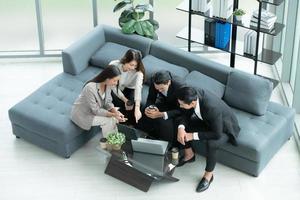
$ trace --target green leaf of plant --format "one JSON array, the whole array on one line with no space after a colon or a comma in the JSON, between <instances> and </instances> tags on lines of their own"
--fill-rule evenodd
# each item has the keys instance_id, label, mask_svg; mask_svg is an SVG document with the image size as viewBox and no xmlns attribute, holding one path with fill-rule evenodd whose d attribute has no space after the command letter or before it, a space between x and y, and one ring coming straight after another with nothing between
<instances>
[{"instance_id":1,"label":"green leaf of plant","mask_svg":"<svg viewBox=\"0 0 300 200\"><path fill-rule=\"evenodd\" d=\"M128 3L126 1L122 1L120 2L114 7L113 12L115 12L121 9L127 5Z\"/></svg>"},{"instance_id":2,"label":"green leaf of plant","mask_svg":"<svg viewBox=\"0 0 300 200\"><path fill-rule=\"evenodd\" d=\"M144 21L140 21L143 31L145 36L150 37L152 38L154 34L154 30L153 26L150 22Z\"/></svg>"},{"instance_id":3,"label":"green leaf of plant","mask_svg":"<svg viewBox=\"0 0 300 200\"><path fill-rule=\"evenodd\" d=\"M125 9L127 10L124 10L121 14L119 18L119 25L121 28L124 24L132 19L131 15L133 12L133 10L129 9Z\"/></svg>"},{"instance_id":4,"label":"green leaf of plant","mask_svg":"<svg viewBox=\"0 0 300 200\"><path fill-rule=\"evenodd\" d=\"M138 20L139 18L139 13L135 12L134 13L133 11L132 16L135 20Z\"/></svg>"},{"instance_id":5,"label":"green leaf of plant","mask_svg":"<svg viewBox=\"0 0 300 200\"><path fill-rule=\"evenodd\" d=\"M156 30L159 28L159 24L158 21L157 21L153 19L149 19L146 21L149 21L153 26L155 31Z\"/></svg>"},{"instance_id":6,"label":"green leaf of plant","mask_svg":"<svg viewBox=\"0 0 300 200\"><path fill-rule=\"evenodd\" d=\"M137 20L132 19L131 20L125 23L122 27L122 32L127 34L131 34L135 32L134 25L136 21Z\"/></svg>"},{"instance_id":7,"label":"green leaf of plant","mask_svg":"<svg viewBox=\"0 0 300 200\"><path fill-rule=\"evenodd\" d=\"M140 35L144 36L144 34L142 26L140 21L136 21L135 25L134 23L134 28L136 32Z\"/></svg>"}]
</instances>

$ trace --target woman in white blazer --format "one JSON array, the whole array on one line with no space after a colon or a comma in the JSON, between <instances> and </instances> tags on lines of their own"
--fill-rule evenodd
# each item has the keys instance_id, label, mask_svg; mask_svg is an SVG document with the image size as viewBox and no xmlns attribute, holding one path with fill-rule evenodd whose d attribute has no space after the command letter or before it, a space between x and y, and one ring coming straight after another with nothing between
<instances>
[{"instance_id":1,"label":"woman in white blazer","mask_svg":"<svg viewBox=\"0 0 300 200\"><path fill-rule=\"evenodd\" d=\"M112 96L115 106L120 107L124 114L129 118L130 123L137 123L142 116L141 110L142 88L145 77L145 71L144 66L142 62L142 57L140 52L135 50L129 49L121 59L117 60L111 61L109 65L115 66L119 68L121 72L118 90L114 87ZM134 101L134 107L133 112L128 111L126 104L128 100ZM131 120L131 118L136 118Z\"/></svg>"},{"instance_id":2,"label":"woman in white blazer","mask_svg":"<svg viewBox=\"0 0 300 200\"><path fill-rule=\"evenodd\" d=\"M74 123L80 127L85 130L89 130L93 126L101 126L102 130L103 137L107 137L108 133L115 131L117 131L116 123L125 121L124 115L115 108L112 102L111 92L113 87L116 87L120 78L121 73L119 69L115 66L111 66L106 68L100 73L95 77L87 82L83 88L81 93L74 103L72 107L71 114L71 119Z\"/></svg>"}]
</instances>

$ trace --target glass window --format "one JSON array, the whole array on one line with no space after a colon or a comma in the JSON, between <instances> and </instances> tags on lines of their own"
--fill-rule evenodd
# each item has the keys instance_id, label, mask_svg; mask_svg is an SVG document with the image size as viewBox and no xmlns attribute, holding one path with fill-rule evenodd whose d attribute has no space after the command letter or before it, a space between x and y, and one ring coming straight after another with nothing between
<instances>
[{"instance_id":1,"label":"glass window","mask_svg":"<svg viewBox=\"0 0 300 200\"><path fill-rule=\"evenodd\" d=\"M157 32L159 39L163 41L179 47L186 46L187 46L187 41L177 38L176 37L177 33L181 30L188 25L188 13L181 11L180 11L175 8L184 0L168 0L170 1L163 0L157 1L154 0L154 19L158 21L160 25L159 30L158 28ZM195 21L196 18L193 18L192 21Z\"/></svg>"},{"instance_id":2,"label":"glass window","mask_svg":"<svg viewBox=\"0 0 300 200\"><path fill-rule=\"evenodd\" d=\"M300 19L299 21L300 14L299 7L300 9L300 5L298 2L298 7L297 20L295 29L295 39L293 51L293 56L291 70L290 83L293 90L294 90L295 86L296 73L297 69L298 57L299 47L300 35L300 31L299 27L298 30L296 27L298 27L300 26Z\"/></svg>"},{"instance_id":3,"label":"glass window","mask_svg":"<svg viewBox=\"0 0 300 200\"><path fill-rule=\"evenodd\" d=\"M0 22L1 26L0 43L0 51L11 51L34 50L38 50L39 48L37 26L36 22L35 1L33 0L8 0L10 1L4 0L0 0Z\"/></svg>"},{"instance_id":4,"label":"glass window","mask_svg":"<svg viewBox=\"0 0 300 200\"><path fill-rule=\"evenodd\" d=\"M116 27L119 27L118 22L119 17L122 11L123 10L120 10L114 13L113 10L115 6L119 1L115 1L109 0L111 1L105 0L98 0L98 23L100 24L104 24Z\"/></svg>"},{"instance_id":5,"label":"glass window","mask_svg":"<svg viewBox=\"0 0 300 200\"><path fill-rule=\"evenodd\" d=\"M62 0L45 0L41 1L42 13L42 19L44 27L45 50L63 49L67 47L81 36L85 34L90 31L93 27L92 1L82 0Z\"/></svg>"}]
</instances>

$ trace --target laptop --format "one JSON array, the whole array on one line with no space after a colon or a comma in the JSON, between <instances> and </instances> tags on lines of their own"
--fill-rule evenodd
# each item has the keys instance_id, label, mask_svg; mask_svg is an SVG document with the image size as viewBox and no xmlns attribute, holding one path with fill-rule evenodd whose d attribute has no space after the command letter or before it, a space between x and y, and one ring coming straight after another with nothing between
<instances>
[{"instance_id":1,"label":"laptop","mask_svg":"<svg viewBox=\"0 0 300 200\"><path fill-rule=\"evenodd\" d=\"M132 128L128 126L121 124L117 124L118 131L125 134L126 140L129 141L133 140L137 140L138 136L137 138L137 130L134 128Z\"/></svg>"},{"instance_id":2,"label":"laptop","mask_svg":"<svg viewBox=\"0 0 300 200\"><path fill-rule=\"evenodd\" d=\"M160 140L154 140L142 138L138 138L137 140L131 140L132 146L133 151L138 152L148 153L151 154L164 155L166 152L168 146L168 142Z\"/></svg>"},{"instance_id":3,"label":"laptop","mask_svg":"<svg viewBox=\"0 0 300 200\"><path fill-rule=\"evenodd\" d=\"M134 152L132 159L135 162L132 162L133 166L140 171L141 171L144 173L152 175L158 175L163 176L164 171L165 157L160 155L148 154L138 152Z\"/></svg>"}]
</instances>

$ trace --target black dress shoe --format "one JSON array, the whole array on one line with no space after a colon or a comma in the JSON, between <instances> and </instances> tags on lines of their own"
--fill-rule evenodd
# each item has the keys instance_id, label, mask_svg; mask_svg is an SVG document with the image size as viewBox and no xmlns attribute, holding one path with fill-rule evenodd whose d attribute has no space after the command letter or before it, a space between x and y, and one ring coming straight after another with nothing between
<instances>
[{"instance_id":1,"label":"black dress shoe","mask_svg":"<svg viewBox=\"0 0 300 200\"><path fill-rule=\"evenodd\" d=\"M179 167L180 167L186 164L186 163L190 163L195 161L195 154L193 157L188 160L184 160L184 157L182 158L176 166Z\"/></svg>"},{"instance_id":2,"label":"black dress shoe","mask_svg":"<svg viewBox=\"0 0 300 200\"><path fill-rule=\"evenodd\" d=\"M203 177L199 183L196 189L196 192L202 192L208 189L210 185L213 180L213 175L210 180L209 182L206 178Z\"/></svg>"}]
</instances>

